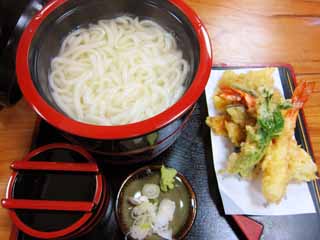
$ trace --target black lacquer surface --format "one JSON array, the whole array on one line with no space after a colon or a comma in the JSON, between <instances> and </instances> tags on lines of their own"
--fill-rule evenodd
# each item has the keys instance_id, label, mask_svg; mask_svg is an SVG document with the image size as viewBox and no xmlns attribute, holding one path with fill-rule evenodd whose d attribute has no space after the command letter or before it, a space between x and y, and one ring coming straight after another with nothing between
<instances>
[{"instance_id":1,"label":"black lacquer surface","mask_svg":"<svg viewBox=\"0 0 320 240\"><path fill-rule=\"evenodd\" d=\"M0 108L14 104L21 98L21 93L17 83L15 71L15 58L19 40L25 28L35 13L41 9L50 0L21 0L17 1L9 0L1 0L0 3Z\"/></svg>"},{"instance_id":2,"label":"black lacquer surface","mask_svg":"<svg viewBox=\"0 0 320 240\"><path fill-rule=\"evenodd\" d=\"M196 220L191 231L188 235L186 239L195 240L232 239L244 239L230 216L225 216L223 210L214 172L210 138L210 131L204 123L207 113L204 94L198 102L196 109L182 134L175 143L165 152L155 159L154 165L162 162L176 169L188 178L196 193L198 202L198 210ZM303 239L314 240L319 239L320 233L320 218L318 214L305 214L307 215L275 216L272 217L264 216L252 218L264 224L264 231L262 239L270 240L279 239L298 240ZM104 221L91 232L87 235L76 240L89 240L124 239L119 231L113 214L110 221ZM142 165L126 166L114 166L105 164L101 158L100 165L112 186L114 196L116 195L121 183L127 175ZM49 143L66 141L50 126L43 121L39 124L38 131L35 135L32 148ZM290 75L286 69L280 69L281 77L284 83ZM20 240L32 240L20 232L18 238ZM301 137L299 131L297 131L297 138Z\"/></svg>"}]
</instances>

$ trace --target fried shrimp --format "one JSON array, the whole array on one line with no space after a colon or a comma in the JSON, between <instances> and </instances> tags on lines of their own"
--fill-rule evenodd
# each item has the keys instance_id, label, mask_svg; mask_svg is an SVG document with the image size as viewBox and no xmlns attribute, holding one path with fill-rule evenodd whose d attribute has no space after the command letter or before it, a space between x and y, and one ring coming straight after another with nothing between
<instances>
[{"instance_id":1,"label":"fried shrimp","mask_svg":"<svg viewBox=\"0 0 320 240\"><path fill-rule=\"evenodd\" d=\"M296 149L297 145L296 140L292 140L299 110L301 109L311 93L314 85L304 82L295 89L292 99L292 105L293 107L285 111L284 116L284 127L279 136L273 140L273 143L269 146L263 161L262 164L262 192L269 203L278 203L284 195L290 178L290 171L293 176L297 176L292 167L296 164L294 159L290 159L289 149L293 145ZM314 179L316 167L309 167L309 173L305 174L309 176L309 180ZM289 164L291 160L293 164ZM311 164L309 160L307 164Z\"/></svg>"},{"instance_id":2,"label":"fried shrimp","mask_svg":"<svg viewBox=\"0 0 320 240\"><path fill-rule=\"evenodd\" d=\"M248 107L249 111L254 109L256 105L256 98L250 94L246 92L239 89L234 88L227 86L221 86L220 89L221 93L217 95L220 96L220 97L233 102L241 102Z\"/></svg>"}]
</instances>

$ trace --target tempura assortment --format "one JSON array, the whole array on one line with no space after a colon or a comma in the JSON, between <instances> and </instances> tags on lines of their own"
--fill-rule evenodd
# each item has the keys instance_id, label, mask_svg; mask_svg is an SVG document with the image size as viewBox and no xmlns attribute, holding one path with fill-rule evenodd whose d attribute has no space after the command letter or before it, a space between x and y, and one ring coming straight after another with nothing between
<instances>
[{"instance_id":1,"label":"tempura assortment","mask_svg":"<svg viewBox=\"0 0 320 240\"><path fill-rule=\"evenodd\" d=\"M300 182L316 179L317 167L311 158L297 143L293 136L299 109L301 109L311 93L314 86L305 82L299 85L294 92L292 99L284 99L280 92L274 87L273 68L268 68L262 70L250 71L246 74L237 74L232 71L225 71L219 82L213 97L214 106L222 114L212 117L207 117L206 123L216 134L228 137L235 146L235 152L231 153L228 160L226 168L219 172L226 174L238 174L242 177L248 179L256 178L258 175L262 175L262 192L264 196L269 203L279 203L286 192L287 185L292 181Z\"/></svg>"}]
</instances>

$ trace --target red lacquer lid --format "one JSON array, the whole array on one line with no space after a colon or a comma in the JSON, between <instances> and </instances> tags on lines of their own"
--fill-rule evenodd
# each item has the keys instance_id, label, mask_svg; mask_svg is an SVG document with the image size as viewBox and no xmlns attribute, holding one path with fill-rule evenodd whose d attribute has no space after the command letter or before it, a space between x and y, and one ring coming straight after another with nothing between
<instances>
[{"instance_id":1,"label":"red lacquer lid","mask_svg":"<svg viewBox=\"0 0 320 240\"><path fill-rule=\"evenodd\" d=\"M54 239L63 237L77 232L84 226L94 217L96 209L100 204L103 197L103 178L96 163L90 154L80 147L68 144L60 143L62 144L52 144L41 147L29 153L20 161L13 162L11 165L13 172L9 181L6 194L6 198L2 200L2 207L9 209L9 214L14 223L20 230L33 237L47 239Z\"/></svg>"}]
</instances>

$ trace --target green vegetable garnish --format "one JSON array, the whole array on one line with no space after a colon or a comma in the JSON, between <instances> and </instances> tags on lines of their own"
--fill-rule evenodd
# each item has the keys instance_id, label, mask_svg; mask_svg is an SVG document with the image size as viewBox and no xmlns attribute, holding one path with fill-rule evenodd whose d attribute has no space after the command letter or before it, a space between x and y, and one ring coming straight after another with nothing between
<instances>
[{"instance_id":1,"label":"green vegetable garnish","mask_svg":"<svg viewBox=\"0 0 320 240\"><path fill-rule=\"evenodd\" d=\"M174 187L175 175L176 177L177 171L173 168L167 168L163 165L162 164L161 170L161 174L160 187L161 191L166 192L169 190L172 190Z\"/></svg>"},{"instance_id":2,"label":"green vegetable garnish","mask_svg":"<svg viewBox=\"0 0 320 240\"><path fill-rule=\"evenodd\" d=\"M150 202L154 205L158 206L159 204L159 200L157 199L149 199Z\"/></svg>"},{"instance_id":3,"label":"green vegetable garnish","mask_svg":"<svg viewBox=\"0 0 320 240\"><path fill-rule=\"evenodd\" d=\"M258 109L258 120L257 118L258 130L259 134L263 137L261 140L260 144L264 145L272 140L272 139L280 134L284 126L284 119L281 113L281 109L287 108L290 106L284 103L280 104L275 104L271 102L273 95L271 92L265 89L263 92L263 96L262 101Z\"/></svg>"},{"instance_id":4,"label":"green vegetable garnish","mask_svg":"<svg viewBox=\"0 0 320 240\"><path fill-rule=\"evenodd\" d=\"M227 168L227 172L235 174L238 173L244 177L249 177L252 172L253 168L262 160L265 154L267 148L271 142L273 138L279 136L284 127L284 119L281 112L282 109L286 109L291 107L290 103L284 102L280 104L276 104L272 102L273 94L272 92L267 90L268 89L263 89L261 98L259 100L257 111L257 125L254 127L246 127L247 137L245 142L241 144L241 148L239 153L235 153L230 155L230 160L229 164Z\"/></svg>"},{"instance_id":5,"label":"green vegetable garnish","mask_svg":"<svg viewBox=\"0 0 320 240\"><path fill-rule=\"evenodd\" d=\"M285 101L279 104L279 109L283 110L288 109L293 107L292 102L291 104L291 100L285 100Z\"/></svg>"},{"instance_id":6,"label":"green vegetable garnish","mask_svg":"<svg viewBox=\"0 0 320 240\"><path fill-rule=\"evenodd\" d=\"M158 139L158 135L160 134L157 133L152 133L148 135L147 134L146 139L147 141L150 146L154 145L155 144L157 139Z\"/></svg>"},{"instance_id":7,"label":"green vegetable garnish","mask_svg":"<svg viewBox=\"0 0 320 240\"><path fill-rule=\"evenodd\" d=\"M151 224L149 223L144 223L140 225L140 228L143 229L150 229L151 228Z\"/></svg>"}]
</instances>

